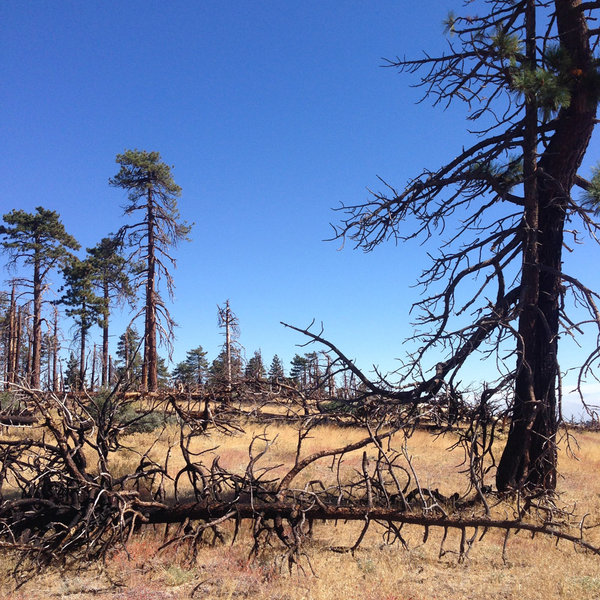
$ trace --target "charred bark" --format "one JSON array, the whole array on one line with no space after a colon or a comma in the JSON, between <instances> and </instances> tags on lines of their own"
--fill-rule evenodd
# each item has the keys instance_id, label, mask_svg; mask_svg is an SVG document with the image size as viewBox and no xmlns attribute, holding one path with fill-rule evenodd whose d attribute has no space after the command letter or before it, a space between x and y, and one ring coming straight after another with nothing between
<instances>
[{"instance_id":1,"label":"charred bark","mask_svg":"<svg viewBox=\"0 0 600 600\"><path fill-rule=\"evenodd\" d=\"M556 437L559 419L556 397L558 369L558 350L560 302L563 292L562 265L563 236L571 189L589 143L596 119L596 93L590 84L595 74L586 18L580 7L580 0L563 0L555 2L558 31L561 45L571 58L573 71L582 74L575 83L569 106L561 109L555 121L555 130L534 171L535 188L526 195L525 217L527 234L535 239L536 248L525 247L521 285L525 291L519 323L518 361L512 422L507 443L498 468L497 487L502 491L529 486L553 490L556 485ZM537 214L536 222L530 219L531 211Z\"/></svg>"},{"instance_id":2,"label":"charred bark","mask_svg":"<svg viewBox=\"0 0 600 600\"><path fill-rule=\"evenodd\" d=\"M147 273L145 295L145 316L144 349L142 371L142 389L154 393L158 388L157 366L156 305L156 268L155 245L155 218L152 191L150 188L147 193Z\"/></svg>"},{"instance_id":3,"label":"charred bark","mask_svg":"<svg viewBox=\"0 0 600 600\"><path fill-rule=\"evenodd\" d=\"M103 284L103 299L105 306L105 311L102 322L102 362L101 366L102 370L101 379L101 384L104 389L109 383L109 314L108 307L110 302L109 287L108 283L106 280Z\"/></svg>"}]
</instances>

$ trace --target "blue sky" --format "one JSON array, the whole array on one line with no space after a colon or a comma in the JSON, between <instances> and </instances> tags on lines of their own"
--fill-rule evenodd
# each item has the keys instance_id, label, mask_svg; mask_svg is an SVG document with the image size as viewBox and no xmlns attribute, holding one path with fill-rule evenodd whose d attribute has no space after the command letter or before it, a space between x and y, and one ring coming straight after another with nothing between
<instances>
[{"instance_id":1,"label":"blue sky","mask_svg":"<svg viewBox=\"0 0 600 600\"><path fill-rule=\"evenodd\" d=\"M418 292L410 287L427 262L426 251L418 245L385 246L368 255L324 240L332 234L329 225L340 217L330 209L367 200L368 188L381 189L378 176L400 187L425 166L435 168L469 141L462 106L444 112L418 100L413 77L383 67L384 59L444 49L443 20L455 2L363 1L127 1L34 1L0 3L0 59L3 159L0 165L0 209L47 207L59 212L68 231L86 247L122 225L123 192L108 186L108 178L116 173L115 155L127 148L157 150L173 168L174 178L183 190L179 208L186 221L195 223L189 243L177 248L176 299L171 311L178 324L175 360L181 360L189 349L201 344L214 358L223 340L217 327L216 306L228 298L240 321L242 343L248 357L259 347L268 363L276 352L287 363L303 339L278 325L281 320L300 326L323 321L326 335L367 370L373 363L388 371L403 352L402 340L411 334L409 307ZM113 333L120 334L128 316L119 316ZM595 139L588 164L599 154Z\"/></svg>"}]
</instances>

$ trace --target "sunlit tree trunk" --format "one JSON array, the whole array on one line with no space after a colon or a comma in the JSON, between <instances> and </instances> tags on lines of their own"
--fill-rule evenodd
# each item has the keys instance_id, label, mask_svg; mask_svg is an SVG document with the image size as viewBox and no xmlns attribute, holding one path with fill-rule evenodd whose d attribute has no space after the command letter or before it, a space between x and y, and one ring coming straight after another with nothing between
<instances>
[{"instance_id":1,"label":"sunlit tree trunk","mask_svg":"<svg viewBox=\"0 0 600 600\"><path fill-rule=\"evenodd\" d=\"M53 325L52 348L52 391L58 392L59 388L58 371L58 353L59 349L58 334L58 310L55 305L54 310L54 321Z\"/></svg>"},{"instance_id":2,"label":"sunlit tree trunk","mask_svg":"<svg viewBox=\"0 0 600 600\"><path fill-rule=\"evenodd\" d=\"M82 391L85 389L86 355L85 357L86 345L87 329L83 324L80 329L80 356L79 379L79 390ZM85 313L85 302L82 307L82 308Z\"/></svg>"},{"instance_id":3,"label":"sunlit tree trunk","mask_svg":"<svg viewBox=\"0 0 600 600\"><path fill-rule=\"evenodd\" d=\"M6 360L6 389L9 389L11 383L16 381L17 354L17 341L18 333L17 328L18 322L17 318L16 295L16 285L13 283L10 300L8 322L9 326L8 328Z\"/></svg>"},{"instance_id":4,"label":"sunlit tree trunk","mask_svg":"<svg viewBox=\"0 0 600 600\"><path fill-rule=\"evenodd\" d=\"M33 292L33 328L32 357L30 365L30 380L32 388L40 388L41 355L42 317L41 315L42 309L42 280L39 257L35 256L34 261Z\"/></svg>"},{"instance_id":5,"label":"sunlit tree trunk","mask_svg":"<svg viewBox=\"0 0 600 600\"><path fill-rule=\"evenodd\" d=\"M104 315L102 325L102 358L101 369L102 367L101 383L102 387L106 387L108 385L109 377L109 311L107 309ZM109 296L109 286L106 280L103 285L103 299L106 307L108 307L110 299Z\"/></svg>"}]
</instances>

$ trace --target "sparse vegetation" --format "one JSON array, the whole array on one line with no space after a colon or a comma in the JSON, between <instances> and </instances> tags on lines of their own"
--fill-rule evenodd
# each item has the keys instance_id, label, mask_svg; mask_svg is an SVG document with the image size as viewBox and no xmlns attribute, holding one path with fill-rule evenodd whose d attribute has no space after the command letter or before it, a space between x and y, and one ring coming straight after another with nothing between
<instances>
[{"instance_id":1,"label":"sparse vegetation","mask_svg":"<svg viewBox=\"0 0 600 600\"><path fill-rule=\"evenodd\" d=\"M355 554L333 552L332 547L353 545L361 529L360 523L339 523L335 526L318 522L305 550L317 577L287 572L278 547L267 548L257 557L250 559L247 551L252 544L252 531L244 524L236 544L230 545L234 524L223 528L226 544L202 544L194 561L184 547L171 546L161 549L165 540L165 527L144 527L130 539L126 549L117 545L102 564L80 566L65 572L61 569L51 569L16 591L10 574L15 562L10 557L2 563L2 598L19 600L66 596L81 600L101 595L106 598L215 598L253 597L258 600L315 598L326 600L347 597L359 600L451 598L457 600L488 597L527 600L555 598L590 600L597 598L600 581L598 558L589 553L575 552L570 544L542 537L534 539L522 532L510 537L506 562L501 561L503 536L492 533L476 544L466 563L459 563L455 550L458 539L450 532L447 546L450 552L438 558L442 531L432 531L430 542L423 544L423 529L406 527L402 532L409 548L398 545L388 546L378 531L369 531ZM559 458L562 476L559 482L559 495L565 504L577 501L580 513L589 513L588 524L600 521L600 488L596 474L600 465L600 439L597 433L579 432L577 458L564 451ZM424 485L434 485L447 492L463 485L460 451L447 452L457 437L451 433L436 437L427 431L416 431L410 440L411 453ZM265 431L258 425L234 436L216 432L198 441L197 451L210 450L208 460L218 456L222 466L242 473L252 435ZM327 425L315 429L306 449L308 453L339 445L359 437L360 431ZM293 460L298 433L294 427L283 425L269 429L269 437L275 438L269 463L276 464ZM175 432L173 428L163 432L153 453L156 457L165 453ZM145 434L125 438L126 445L146 446L153 438ZM316 464L310 477L322 477L330 471L329 460ZM346 470L360 469L360 451L346 458ZM182 463L173 463L172 467L175 472ZM600 531L592 535L598 540Z\"/></svg>"}]
</instances>

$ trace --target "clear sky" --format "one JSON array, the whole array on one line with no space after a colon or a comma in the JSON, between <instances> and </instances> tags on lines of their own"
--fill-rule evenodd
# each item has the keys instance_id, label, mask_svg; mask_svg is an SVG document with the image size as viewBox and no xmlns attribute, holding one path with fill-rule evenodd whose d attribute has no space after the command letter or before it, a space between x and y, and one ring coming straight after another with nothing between
<instances>
[{"instance_id":1,"label":"clear sky","mask_svg":"<svg viewBox=\"0 0 600 600\"><path fill-rule=\"evenodd\" d=\"M427 261L426 250L417 245L385 246L368 255L324 240L332 234L329 224L340 217L330 209L367 200L367 188L382 189L378 176L399 187L425 167L435 168L469 141L462 106L445 112L419 100L414 77L383 68L385 58L439 51L445 47L442 21L457 2L392 0L222 1L7 1L0 3L0 137L3 150L0 165L0 210L22 208L31 212L38 204L59 212L68 231L86 247L123 225L124 193L107 185L116 172L115 155L129 148L160 151L183 190L179 208L184 219L195 223L190 242L177 248L176 298L171 311L179 324L174 361L183 359L186 351L201 344L214 359L223 340L217 327L216 307L228 298L240 321L241 339L248 358L259 347L267 364L276 352L288 366L302 337L279 326L281 320L300 326L323 321L326 335L367 370L373 363L388 371L403 354L402 340L412 333L408 311L419 291L410 287ZM122 333L127 314L118 318L112 333ZM599 155L595 138L587 165Z\"/></svg>"}]
</instances>

